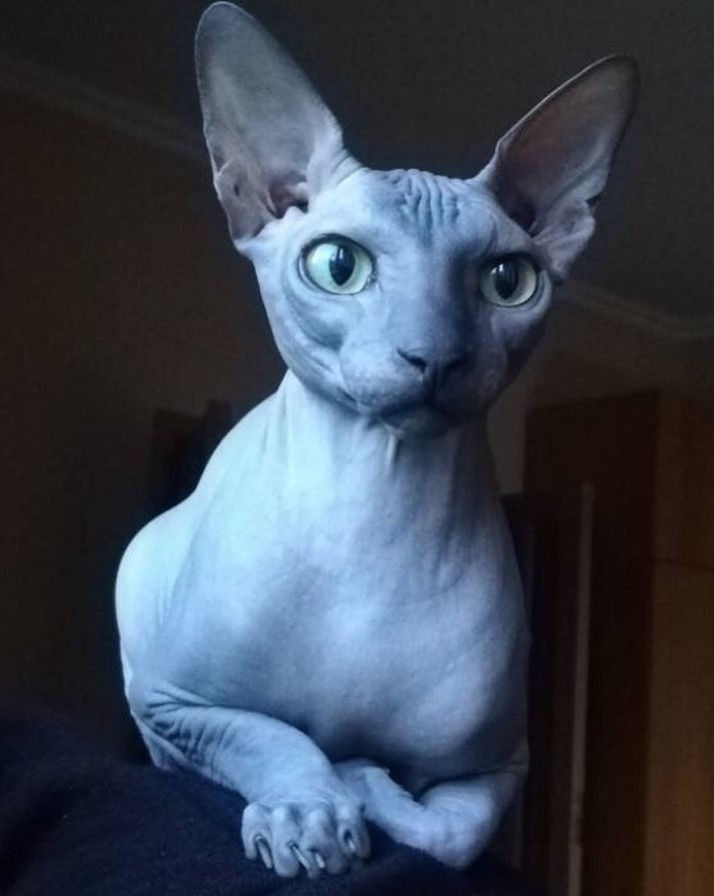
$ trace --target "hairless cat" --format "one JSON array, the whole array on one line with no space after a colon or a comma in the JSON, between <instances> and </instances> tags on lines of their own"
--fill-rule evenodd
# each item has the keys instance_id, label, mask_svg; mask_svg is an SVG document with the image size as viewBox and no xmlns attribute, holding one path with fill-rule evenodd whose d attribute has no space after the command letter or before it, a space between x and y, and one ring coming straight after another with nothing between
<instances>
[{"instance_id":1,"label":"hairless cat","mask_svg":"<svg viewBox=\"0 0 714 896\"><path fill-rule=\"evenodd\" d=\"M637 99L637 69L630 57L612 56L594 64L549 96L499 140L490 163L472 179L461 180L416 170L370 171L346 151L337 122L296 64L251 16L229 3L215 3L203 14L195 41L199 90L215 184L236 248L253 262L276 343L289 369L276 392L239 422L218 447L192 496L145 527L130 544L119 568L117 602L126 690L133 715L157 766L195 771L240 792L247 801L241 833L244 850L283 876L344 872L369 856L368 819L394 838L460 868L482 852L527 771L525 685L528 637L513 551L497 495L485 429L486 409L521 366L542 331L554 284L562 279L594 230L593 211Z\"/></svg>"}]
</instances>

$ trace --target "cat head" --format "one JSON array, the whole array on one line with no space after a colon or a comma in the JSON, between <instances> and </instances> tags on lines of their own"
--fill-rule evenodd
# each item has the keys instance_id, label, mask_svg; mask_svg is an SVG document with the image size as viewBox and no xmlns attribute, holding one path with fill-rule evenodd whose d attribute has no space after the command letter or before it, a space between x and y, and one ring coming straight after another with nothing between
<instances>
[{"instance_id":1,"label":"cat head","mask_svg":"<svg viewBox=\"0 0 714 896\"><path fill-rule=\"evenodd\" d=\"M339 125L300 69L252 16L223 1L208 8L199 23L196 41L198 84L214 180L235 247L253 261L275 339L286 364L307 387L362 414L378 419L400 437L434 436L483 412L517 372L542 331L554 283L562 280L593 232L595 204L603 191L614 155L637 101L637 67L631 58L615 55L594 64L553 92L499 140L490 163L474 177L464 181L416 170L377 171L363 167L345 150Z\"/></svg>"}]
</instances>

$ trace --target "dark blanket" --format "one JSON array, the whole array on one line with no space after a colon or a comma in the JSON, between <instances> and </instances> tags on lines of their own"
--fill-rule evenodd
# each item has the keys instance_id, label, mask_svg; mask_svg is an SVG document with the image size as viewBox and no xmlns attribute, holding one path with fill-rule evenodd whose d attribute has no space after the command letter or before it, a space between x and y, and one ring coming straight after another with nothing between
<instances>
[{"instance_id":1,"label":"dark blanket","mask_svg":"<svg viewBox=\"0 0 714 896\"><path fill-rule=\"evenodd\" d=\"M0 714L0 894L7 896L195 896L263 895L312 896L385 894L389 896L455 896L476 892L481 896L527 892L519 889L501 889L489 866L470 884L465 878L423 854L394 844L372 827L373 857L362 871L337 878L283 880L243 856L238 833L243 803L236 794L195 777L169 774L150 767L118 761L82 741L54 721Z\"/></svg>"}]
</instances>

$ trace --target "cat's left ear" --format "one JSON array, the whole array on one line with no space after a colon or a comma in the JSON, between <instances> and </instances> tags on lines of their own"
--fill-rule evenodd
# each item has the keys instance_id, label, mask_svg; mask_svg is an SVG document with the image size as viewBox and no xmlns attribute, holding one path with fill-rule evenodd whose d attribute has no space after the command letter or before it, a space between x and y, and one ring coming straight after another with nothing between
<instances>
[{"instance_id":1,"label":"cat's left ear","mask_svg":"<svg viewBox=\"0 0 714 896\"><path fill-rule=\"evenodd\" d=\"M533 236L550 261L550 270L556 279L563 279L595 228L593 210L605 187L613 159L636 105L638 90L638 69L635 60L625 56L612 56L595 63L567 82L537 106L499 141L492 159L475 181L490 189L509 216Z\"/></svg>"},{"instance_id":2,"label":"cat's left ear","mask_svg":"<svg viewBox=\"0 0 714 896\"><path fill-rule=\"evenodd\" d=\"M343 146L340 127L301 69L253 17L229 2L216 2L203 13L196 33L196 64L205 135L213 169L216 189L227 216L233 240L243 247L269 223L282 217L290 207L305 208L328 183L349 167L350 158Z\"/></svg>"}]
</instances>

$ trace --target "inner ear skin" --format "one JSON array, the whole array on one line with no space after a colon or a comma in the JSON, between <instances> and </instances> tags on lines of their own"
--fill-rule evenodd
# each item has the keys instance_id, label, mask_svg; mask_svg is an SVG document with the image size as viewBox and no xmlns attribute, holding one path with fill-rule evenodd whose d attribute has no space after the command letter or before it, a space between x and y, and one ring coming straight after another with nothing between
<instances>
[{"instance_id":1,"label":"inner ear skin","mask_svg":"<svg viewBox=\"0 0 714 896\"><path fill-rule=\"evenodd\" d=\"M518 199L517 197L508 207L504 207L504 211L512 221L518 225L524 232L530 235L536 222L536 210L534 204L524 197Z\"/></svg>"},{"instance_id":2,"label":"inner ear skin","mask_svg":"<svg viewBox=\"0 0 714 896\"><path fill-rule=\"evenodd\" d=\"M270 184L268 192L271 206L271 211L276 219L282 219L290 208L294 207L304 213L308 210L308 196L307 185L297 172L276 179Z\"/></svg>"}]
</instances>

